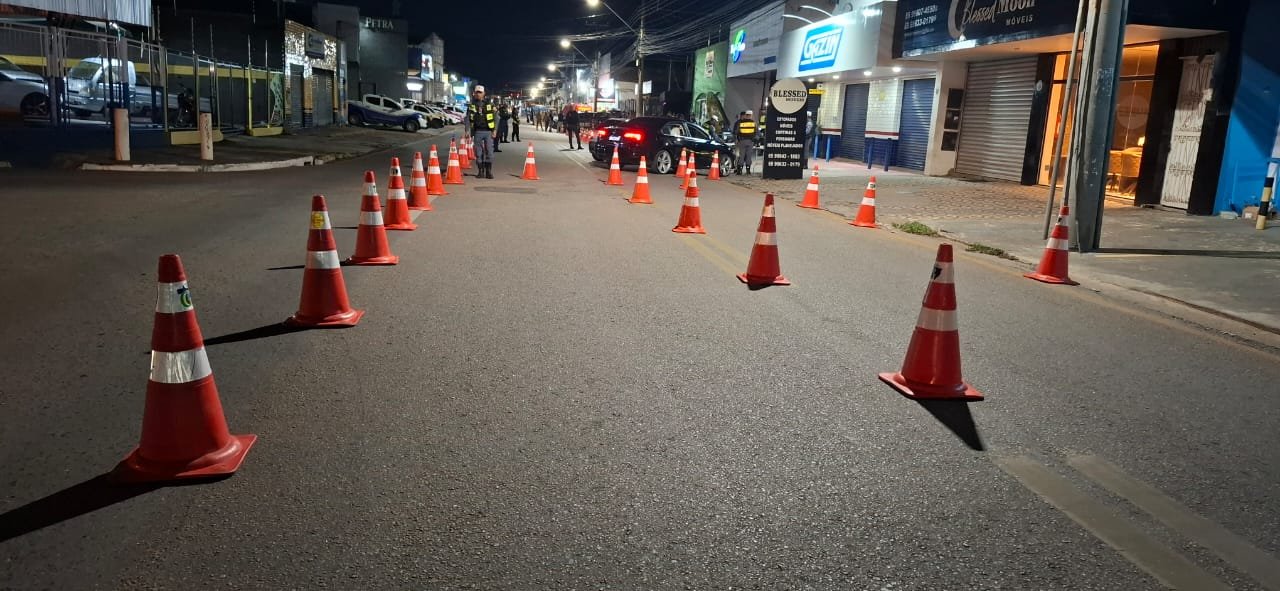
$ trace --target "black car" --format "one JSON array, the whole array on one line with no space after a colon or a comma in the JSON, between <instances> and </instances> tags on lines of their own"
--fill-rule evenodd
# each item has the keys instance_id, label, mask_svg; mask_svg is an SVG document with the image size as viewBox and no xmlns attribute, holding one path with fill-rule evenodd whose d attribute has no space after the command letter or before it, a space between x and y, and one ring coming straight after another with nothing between
<instances>
[{"instance_id":1,"label":"black car","mask_svg":"<svg viewBox=\"0 0 1280 591\"><path fill-rule=\"evenodd\" d=\"M687 149L695 155L697 167L700 171L706 171L712 163L713 154L720 153L720 175L730 175L734 169L734 154L732 145L715 138L705 129L695 124L668 117L636 117L621 125L604 127L597 130L592 146L592 155L598 161L611 160L613 149L617 145L621 165L638 165L641 156L646 156L648 171L658 174L672 174L676 170L682 149Z\"/></svg>"},{"instance_id":2,"label":"black car","mask_svg":"<svg viewBox=\"0 0 1280 591\"><path fill-rule=\"evenodd\" d=\"M599 156L596 147L597 142L601 139L605 138L609 135L608 128L613 127L620 127L626 124L628 120L624 118L607 118L602 120L591 128L592 130L588 144L588 149L597 161L605 160ZM611 153L608 157L611 157Z\"/></svg>"}]
</instances>

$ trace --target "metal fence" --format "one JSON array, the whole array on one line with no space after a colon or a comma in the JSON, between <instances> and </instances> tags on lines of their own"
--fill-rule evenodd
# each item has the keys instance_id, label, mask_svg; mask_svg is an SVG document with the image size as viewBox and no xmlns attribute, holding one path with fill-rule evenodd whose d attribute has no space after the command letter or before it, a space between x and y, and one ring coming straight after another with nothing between
<instances>
[{"instance_id":1,"label":"metal fence","mask_svg":"<svg viewBox=\"0 0 1280 591\"><path fill-rule=\"evenodd\" d=\"M108 33L73 30L5 21L0 26L0 72L6 73L0 84L12 85L14 92L0 92L0 117L5 125L68 126L106 125L114 108L127 108L131 126L171 130L194 129L198 112L211 112L215 126L227 131L242 131L252 127L279 126L283 123L282 71L217 61L205 56L166 49L162 46Z\"/></svg>"}]
</instances>

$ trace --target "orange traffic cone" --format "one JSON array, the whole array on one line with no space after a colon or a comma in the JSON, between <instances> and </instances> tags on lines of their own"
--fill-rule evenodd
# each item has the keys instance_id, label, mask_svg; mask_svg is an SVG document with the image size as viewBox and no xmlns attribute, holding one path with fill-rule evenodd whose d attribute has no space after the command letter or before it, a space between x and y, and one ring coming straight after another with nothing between
<instances>
[{"instance_id":1,"label":"orange traffic cone","mask_svg":"<svg viewBox=\"0 0 1280 591\"><path fill-rule=\"evenodd\" d=\"M689 171L697 166L696 165L693 154L690 154L686 163L682 164L680 168L681 182L679 189L687 191L688 185Z\"/></svg>"},{"instance_id":2,"label":"orange traffic cone","mask_svg":"<svg viewBox=\"0 0 1280 591\"><path fill-rule=\"evenodd\" d=\"M1064 203L1057 219L1036 272L1024 275L1025 277L1052 284L1079 285L1068 277L1069 247L1069 207Z\"/></svg>"},{"instance_id":3,"label":"orange traffic cone","mask_svg":"<svg viewBox=\"0 0 1280 591\"><path fill-rule=\"evenodd\" d=\"M902 369L899 373L881 373L878 377L906 397L917 399L983 400L982 394L964 382L962 378L955 296L952 245L944 244L939 247L932 275Z\"/></svg>"},{"instance_id":4,"label":"orange traffic cone","mask_svg":"<svg viewBox=\"0 0 1280 591\"><path fill-rule=\"evenodd\" d=\"M322 195L314 195L313 199L310 228L307 245L308 254L303 275L302 289L298 311L284 322L289 326L302 327L344 327L355 326L364 314L362 310L354 310L350 306L325 199Z\"/></svg>"},{"instance_id":5,"label":"orange traffic cone","mask_svg":"<svg viewBox=\"0 0 1280 591\"><path fill-rule=\"evenodd\" d=\"M256 435L231 435L227 426L197 320L183 267L177 255L169 254L159 258L158 291L152 336L151 370L146 392L140 443L116 468L115 477L131 482L156 482L220 476L235 473L256 440Z\"/></svg>"},{"instance_id":6,"label":"orange traffic cone","mask_svg":"<svg viewBox=\"0 0 1280 591\"><path fill-rule=\"evenodd\" d=\"M677 225L672 231L679 233L690 233L707 234L701 223L701 219L699 199L697 196L689 196L686 194Z\"/></svg>"},{"instance_id":7,"label":"orange traffic cone","mask_svg":"<svg viewBox=\"0 0 1280 591\"><path fill-rule=\"evenodd\" d=\"M713 157L710 169L707 176L708 180L721 180L720 171L720 160L718 151L713 153Z\"/></svg>"},{"instance_id":8,"label":"orange traffic cone","mask_svg":"<svg viewBox=\"0 0 1280 591\"><path fill-rule=\"evenodd\" d=\"M411 221L408 203L406 196L398 158L393 157L391 163L386 212L385 229L391 230L413 231L418 226Z\"/></svg>"},{"instance_id":9,"label":"orange traffic cone","mask_svg":"<svg viewBox=\"0 0 1280 591\"><path fill-rule=\"evenodd\" d=\"M640 161L632 197L629 202L633 204L653 204L650 194L647 172L647 164L646 157L642 155Z\"/></svg>"},{"instance_id":10,"label":"orange traffic cone","mask_svg":"<svg viewBox=\"0 0 1280 591\"><path fill-rule=\"evenodd\" d=\"M433 211L430 202L430 197L427 190L427 182L421 152L415 152L411 173L409 193L409 210Z\"/></svg>"},{"instance_id":11,"label":"orange traffic cone","mask_svg":"<svg viewBox=\"0 0 1280 591\"><path fill-rule=\"evenodd\" d=\"M622 179L619 155L617 146L615 146L613 152L607 184L613 186L621 186L624 184Z\"/></svg>"},{"instance_id":12,"label":"orange traffic cone","mask_svg":"<svg viewBox=\"0 0 1280 591\"><path fill-rule=\"evenodd\" d=\"M747 272L737 276L741 281L751 287L775 285L791 285L791 282L781 275L776 235L776 223L774 207L774 194L766 193L761 219L749 260Z\"/></svg>"},{"instance_id":13,"label":"orange traffic cone","mask_svg":"<svg viewBox=\"0 0 1280 591\"><path fill-rule=\"evenodd\" d=\"M682 184L680 188L684 189L683 183L687 174L686 167L687 169L687 149L682 148L677 168L674 175L682 180Z\"/></svg>"},{"instance_id":14,"label":"orange traffic cone","mask_svg":"<svg viewBox=\"0 0 1280 591\"><path fill-rule=\"evenodd\" d=\"M876 193L876 179L873 175L870 179L858 212L855 219L849 224L859 227L876 228L876 207L875 203Z\"/></svg>"},{"instance_id":15,"label":"orange traffic cone","mask_svg":"<svg viewBox=\"0 0 1280 591\"><path fill-rule=\"evenodd\" d=\"M460 143L459 158L460 166L465 170L471 168L471 156L470 137L463 137Z\"/></svg>"},{"instance_id":16,"label":"orange traffic cone","mask_svg":"<svg viewBox=\"0 0 1280 591\"><path fill-rule=\"evenodd\" d=\"M696 182L697 174L696 167L690 165L687 169L687 183L685 195L687 197L700 197L700 192Z\"/></svg>"},{"instance_id":17,"label":"orange traffic cone","mask_svg":"<svg viewBox=\"0 0 1280 591\"><path fill-rule=\"evenodd\" d=\"M428 182L427 186L429 195L439 196L448 194L443 187L443 183L436 145L431 146L428 172Z\"/></svg>"},{"instance_id":18,"label":"orange traffic cone","mask_svg":"<svg viewBox=\"0 0 1280 591\"><path fill-rule=\"evenodd\" d=\"M361 218L358 226L356 252L346 262L353 265L396 265L399 258L391 253L383 221L381 208L376 188L374 173L366 170L361 208Z\"/></svg>"},{"instance_id":19,"label":"orange traffic cone","mask_svg":"<svg viewBox=\"0 0 1280 591\"><path fill-rule=\"evenodd\" d=\"M529 142L523 173L521 178L525 180L540 180L537 173L536 163L533 143Z\"/></svg>"},{"instance_id":20,"label":"orange traffic cone","mask_svg":"<svg viewBox=\"0 0 1280 591\"><path fill-rule=\"evenodd\" d=\"M820 208L819 199L819 187L820 183L819 179L818 166L815 164L808 184L802 202L797 204L800 207L818 209Z\"/></svg>"},{"instance_id":21,"label":"orange traffic cone","mask_svg":"<svg viewBox=\"0 0 1280 591\"><path fill-rule=\"evenodd\" d=\"M444 180L444 184L455 184L459 185L464 184L462 170L459 159L455 141L451 140L449 159Z\"/></svg>"}]
</instances>

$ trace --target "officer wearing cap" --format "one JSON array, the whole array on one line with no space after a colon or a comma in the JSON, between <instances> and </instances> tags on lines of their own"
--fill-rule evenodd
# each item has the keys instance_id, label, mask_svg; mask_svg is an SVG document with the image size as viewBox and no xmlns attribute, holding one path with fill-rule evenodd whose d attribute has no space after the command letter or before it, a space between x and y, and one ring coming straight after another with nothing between
<instances>
[{"instance_id":1,"label":"officer wearing cap","mask_svg":"<svg viewBox=\"0 0 1280 591\"><path fill-rule=\"evenodd\" d=\"M754 140L756 133L756 124L752 117L753 112L749 110L741 113L739 119L736 123L735 134L737 153L737 163L736 172L741 176L745 168L746 174L751 174L752 163L754 154Z\"/></svg>"},{"instance_id":2,"label":"officer wearing cap","mask_svg":"<svg viewBox=\"0 0 1280 591\"><path fill-rule=\"evenodd\" d=\"M477 178L493 179L492 169L493 133L496 127L496 111L491 102L486 99L484 86L478 84L474 89L472 99L468 106L467 115L467 128L471 132L476 148L474 156L478 166Z\"/></svg>"}]
</instances>

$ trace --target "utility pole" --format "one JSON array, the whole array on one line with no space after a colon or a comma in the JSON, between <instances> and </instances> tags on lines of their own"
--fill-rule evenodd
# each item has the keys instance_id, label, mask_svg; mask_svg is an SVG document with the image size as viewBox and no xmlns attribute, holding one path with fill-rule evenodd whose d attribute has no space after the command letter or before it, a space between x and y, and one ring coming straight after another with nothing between
<instances>
[{"instance_id":1,"label":"utility pole","mask_svg":"<svg viewBox=\"0 0 1280 591\"><path fill-rule=\"evenodd\" d=\"M600 82L601 78L600 73L601 55L598 49L593 67L594 76L593 77L593 113L599 113L598 105L600 90Z\"/></svg>"},{"instance_id":2,"label":"utility pole","mask_svg":"<svg viewBox=\"0 0 1280 591\"><path fill-rule=\"evenodd\" d=\"M637 99L636 116L644 116L644 98L643 81L644 77L643 72L644 63L643 54L644 32L644 17L642 13L638 35L636 54L637 58ZM641 2L641 8L643 8L643 2Z\"/></svg>"},{"instance_id":3,"label":"utility pole","mask_svg":"<svg viewBox=\"0 0 1280 591\"><path fill-rule=\"evenodd\" d=\"M1114 115L1127 16L1128 0L1097 0L1096 24L1091 31L1090 53L1084 74L1089 92L1086 96L1083 112L1078 112L1077 116L1083 115L1082 140L1077 154L1072 154L1078 163L1075 169L1075 188L1071 193L1075 198L1071 211L1076 223L1076 230L1071 234L1073 245L1081 252L1092 252L1099 248L1106 182L1114 131Z\"/></svg>"}]
</instances>

